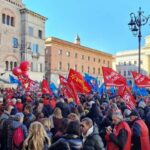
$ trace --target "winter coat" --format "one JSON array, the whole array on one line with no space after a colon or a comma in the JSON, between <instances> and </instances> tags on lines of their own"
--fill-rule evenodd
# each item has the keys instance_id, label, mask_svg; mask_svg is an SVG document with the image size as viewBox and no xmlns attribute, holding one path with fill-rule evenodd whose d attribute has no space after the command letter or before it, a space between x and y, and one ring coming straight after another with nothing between
<instances>
[{"instance_id":1,"label":"winter coat","mask_svg":"<svg viewBox=\"0 0 150 150\"><path fill-rule=\"evenodd\" d=\"M24 140L28 135L27 127L21 123L17 121L13 120L10 124L10 128L8 128L8 140L7 138L8 144L8 149L10 150L14 150L12 149L13 145L12 144L13 134L16 129L20 127L22 128L24 135Z\"/></svg>"},{"instance_id":2,"label":"winter coat","mask_svg":"<svg viewBox=\"0 0 150 150\"><path fill-rule=\"evenodd\" d=\"M95 125L94 128L93 133L88 136L85 141L83 145L83 150L104 150L104 145L100 136L99 135L98 129Z\"/></svg>"},{"instance_id":3,"label":"winter coat","mask_svg":"<svg viewBox=\"0 0 150 150\"><path fill-rule=\"evenodd\" d=\"M24 120L24 126L25 124L28 129L30 125L36 118L34 115L35 114L30 113L32 114L29 114L25 115Z\"/></svg>"},{"instance_id":4,"label":"winter coat","mask_svg":"<svg viewBox=\"0 0 150 150\"><path fill-rule=\"evenodd\" d=\"M57 150L58 145L60 145L60 143L65 143L63 144L68 143L71 150L81 150L82 148L82 141L78 135L68 134L65 135L52 145L50 150Z\"/></svg>"}]
</instances>

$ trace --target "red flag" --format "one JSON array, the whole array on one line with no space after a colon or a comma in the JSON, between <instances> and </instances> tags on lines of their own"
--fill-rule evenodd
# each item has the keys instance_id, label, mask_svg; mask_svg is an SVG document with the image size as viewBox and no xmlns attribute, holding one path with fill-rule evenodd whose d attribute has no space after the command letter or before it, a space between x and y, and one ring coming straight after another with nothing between
<instances>
[{"instance_id":1,"label":"red flag","mask_svg":"<svg viewBox=\"0 0 150 150\"><path fill-rule=\"evenodd\" d=\"M41 89L43 94L50 94L52 97L53 95L49 87L48 83L44 78L41 84Z\"/></svg>"},{"instance_id":2,"label":"red flag","mask_svg":"<svg viewBox=\"0 0 150 150\"><path fill-rule=\"evenodd\" d=\"M134 71L131 71L133 77L135 82L138 87L150 87L150 78L146 76L141 74Z\"/></svg>"},{"instance_id":3,"label":"red flag","mask_svg":"<svg viewBox=\"0 0 150 150\"><path fill-rule=\"evenodd\" d=\"M128 108L132 109L131 110L135 109L136 102L134 98L131 93L130 89L126 86L122 86L121 88L121 85L118 89L118 95L120 95L126 104Z\"/></svg>"},{"instance_id":4,"label":"red flag","mask_svg":"<svg viewBox=\"0 0 150 150\"><path fill-rule=\"evenodd\" d=\"M118 73L111 68L106 67L102 67L103 74L104 80L106 86L121 86L126 85L126 79Z\"/></svg>"},{"instance_id":5,"label":"red flag","mask_svg":"<svg viewBox=\"0 0 150 150\"><path fill-rule=\"evenodd\" d=\"M73 82L75 87L77 91L81 93L88 94L91 92L91 86L85 81L83 76L78 72L72 69L70 69L69 76L68 77L68 81L71 82L72 81Z\"/></svg>"},{"instance_id":6,"label":"red flag","mask_svg":"<svg viewBox=\"0 0 150 150\"><path fill-rule=\"evenodd\" d=\"M62 90L66 98L73 98L75 102L77 105L80 104L80 101L78 97L77 92L74 85L72 81L70 82L66 80L63 76L59 76L60 80L60 84L63 86L61 90Z\"/></svg>"}]
</instances>

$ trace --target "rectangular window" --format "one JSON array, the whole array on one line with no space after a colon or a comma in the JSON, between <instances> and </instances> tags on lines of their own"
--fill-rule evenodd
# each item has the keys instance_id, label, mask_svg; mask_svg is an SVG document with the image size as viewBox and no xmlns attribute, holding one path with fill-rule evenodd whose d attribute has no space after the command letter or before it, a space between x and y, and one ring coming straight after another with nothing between
<instances>
[{"instance_id":1,"label":"rectangular window","mask_svg":"<svg viewBox=\"0 0 150 150\"><path fill-rule=\"evenodd\" d=\"M93 58L94 63L95 62L95 58Z\"/></svg>"},{"instance_id":2,"label":"rectangular window","mask_svg":"<svg viewBox=\"0 0 150 150\"><path fill-rule=\"evenodd\" d=\"M58 51L59 56L60 55L62 55L62 50L60 48Z\"/></svg>"},{"instance_id":3,"label":"rectangular window","mask_svg":"<svg viewBox=\"0 0 150 150\"><path fill-rule=\"evenodd\" d=\"M90 61L90 56L88 56L88 61Z\"/></svg>"},{"instance_id":4,"label":"rectangular window","mask_svg":"<svg viewBox=\"0 0 150 150\"><path fill-rule=\"evenodd\" d=\"M42 62L40 65L40 72L42 72Z\"/></svg>"},{"instance_id":5,"label":"rectangular window","mask_svg":"<svg viewBox=\"0 0 150 150\"><path fill-rule=\"evenodd\" d=\"M14 37L12 40L12 44L13 48L18 48L18 39Z\"/></svg>"},{"instance_id":6,"label":"rectangular window","mask_svg":"<svg viewBox=\"0 0 150 150\"><path fill-rule=\"evenodd\" d=\"M68 62L67 67L68 72L70 69L70 64Z\"/></svg>"},{"instance_id":7,"label":"rectangular window","mask_svg":"<svg viewBox=\"0 0 150 150\"><path fill-rule=\"evenodd\" d=\"M29 26L28 29L29 34L28 32L29 36L33 37L33 27Z\"/></svg>"},{"instance_id":8,"label":"rectangular window","mask_svg":"<svg viewBox=\"0 0 150 150\"><path fill-rule=\"evenodd\" d=\"M84 71L84 66L82 64L82 74Z\"/></svg>"},{"instance_id":9,"label":"rectangular window","mask_svg":"<svg viewBox=\"0 0 150 150\"><path fill-rule=\"evenodd\" d=\"M62 70L62 62L59 62L59 64L58 69L61 70Z\"/></svg>"},{"instance_id":10,"label":"rectangular window","mask_svg":"<svg viewBox=\"0 0 150 150\"><path fill-rule=\"evenodd\" d=\"M34 53L38 53L39 52L39 48L38 44L32 44L32 52Z\"/></svg>"},{"instance_id":11,"label":"rectangular window","mask_svg":"<svg viewBox=\"0 0 150 150\"><path fill-rule=\"evenodd\" d=\"M33 71L33 62L31 62L31 71Z\"/></svg>"},{"instance_id":12,"label":"rectangular window","mask_svg":"<svg viewBox=\"0 0 150 150\"><path fill-rule=\"evenodd\" d=\"M77 65L75 65L75 69L77 72Z\"/></svg>"},{"instance_id":13,"label":"rectangular window","mask_svg":"<svg viewBox=\"0 0 150 150\"><path fill-rule=\"evenodd\" d=\"M82 55L82 59L84 59L84 55Z\"/></svg>"},{"instance_id":14,"label":"rectangular window","mask_svg":"<svg viewBox=\"0 0 150 150\"><path fill-rule=\"evenodd\" d=\"M78 53L75 53L75 57L76 59L78 55L76 54Z\"/></svg>"},{"instance_id":15,"label":"rectangular window","mask_svg":"<svg viewBox=\"0 0 150 150\"><path fill-rule=\"evenodd\" d=\"M70 52L68 50L66 53L67 57L71 56L70 55Z\"/></svg>"},{"instance_id":16,"label":"rectangular window","mask_svg":"<svg viewBox=\"0 0 150 150\"><path fill-rule=\"evenodd\" d=\"M38 30L38 36L41 40L42 38L42 30Z\"/></svg>"},{"instance_id":17,"label":"rectangular window","mask_svg":"<svg viewBox=\"0 0 150 150\"><path fill-rule=\"evenodd\" d=\"M90 73L90 67L88 65L88 73Z\"/></svg>"},{"instance_id":18,"label":"rectangular window","mask_svg":"<svg viewBox=\"0 0 150 150\"><path fill-rule=\"evenodd\" d=\"M124 77L126 77L126 71L124 71Z\"/></svg>"},{"instance_id":19,"label":"rectangular window","mask_svg":"<svg viewBox=\"0 0 150 150\"><path fill-rule=\"evenodd\" d=\"M10 25L10 16L7 16L7 25Z\"/></svg>"},{"instance_id":20,"label":"rectangular window","mask_svg":"<svg viewBox=\"0 0 150 150\"><path fill-rule=\"evenodd\" d=\"M129 77L131 73L129 72L131 71L128 71L128 75Z\"/></svg>"}]
</instances>

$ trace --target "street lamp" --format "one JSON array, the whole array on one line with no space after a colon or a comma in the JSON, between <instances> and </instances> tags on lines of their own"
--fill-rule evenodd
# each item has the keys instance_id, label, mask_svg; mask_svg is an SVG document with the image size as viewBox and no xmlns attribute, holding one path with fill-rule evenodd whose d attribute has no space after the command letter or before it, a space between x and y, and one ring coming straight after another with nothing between
<instances>
[{"instance_id":1,"label":"street lamp","mask_svg":"<svg viewBox=\"0 0 150 150\"><path fill-rule=\"evenodd\" d=\"M144 12L143 10L142 12L140 7L139 9L138 14L136 17L135 13L130 13L131 20L130 21L128 24L130 29L133 33L134 36L138 36L138 40L139 48L138 46L139 50L139 62L138 71L140 74L140 70L141 68L140 69L141 61L141 38L142 36L141 31L141 27L145 25L148 21L148 20L150 17L150 16L147 17L143 16Z\"/></svg>"}]
</instances>

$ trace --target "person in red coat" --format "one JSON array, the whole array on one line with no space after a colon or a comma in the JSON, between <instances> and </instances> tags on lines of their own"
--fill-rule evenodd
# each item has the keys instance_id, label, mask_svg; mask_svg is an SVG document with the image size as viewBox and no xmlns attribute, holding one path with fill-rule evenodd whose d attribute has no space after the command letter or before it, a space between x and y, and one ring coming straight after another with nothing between
<instances>
[{"instance_id":1,"label":"person in red coat","mask_svg":"<svg viewBox=\"0 0 150 150\"><path fill-rule=\"evenodd\" d=\"M150 150L150 148L149 133L148 128L144 121L140 118L138 112L134 110L135 111L132 111L130 115L130 119L132 123L132 150Z\"/></svg>"},{"instance_id":2,"label":"person in red coat","mask_svg":"<svg viewBox=\"0 0 150 150\"><path fill-rule=\"evenodd\" d=\"M107 146L107 150L130 150L131 148L131 130L128 124L124 121L123 122L123 117L121 111L119 110L115 110L117 111L113 112L112 116L113 124L115 125L113 131L111 127L107 127L106 132L107 132L105 138L106 138Z\"/></svg>"}]
</instances>

